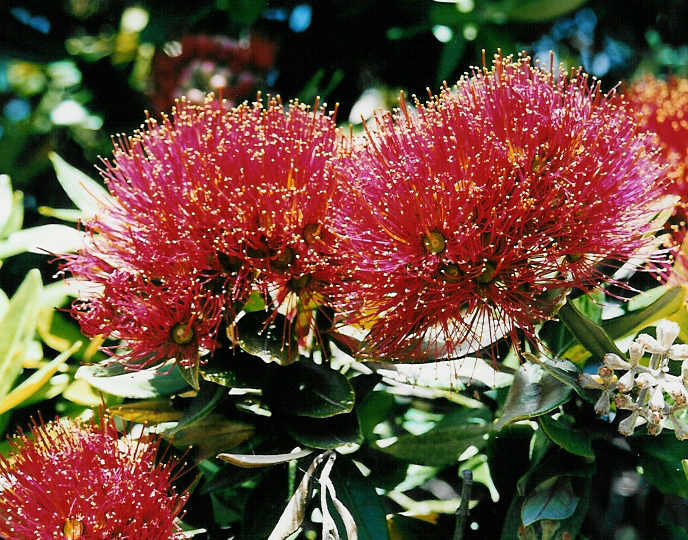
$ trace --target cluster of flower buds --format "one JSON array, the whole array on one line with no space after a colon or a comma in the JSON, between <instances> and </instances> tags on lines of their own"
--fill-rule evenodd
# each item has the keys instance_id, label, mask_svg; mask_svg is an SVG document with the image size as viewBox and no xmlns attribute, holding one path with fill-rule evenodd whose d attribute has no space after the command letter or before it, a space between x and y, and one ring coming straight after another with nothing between
<instances>
[{"instance_id":1,"label":"cluster of flower buds","mask_svg":"<svg viewBox=\"0 0 688 540\"><path fill-rule=\"evenodd\" d=\"M631 345L628 352L629 361L611 353L605 356L596 376L583 373L580 378L581 386L603 391L595 406L595 410L600 416L609 413L612 399L617 411L627 410L631 413L619 423L619 431L622 435L629 436L639 424L647 423L648 434L658 435L668 421L678 439L688 439L688 426L681 418L688 409L688 344L673 344L679 333L679 325L671 321L661 320L656 327L656 339L646 334L640 334ZM681 361L681 375L671 374L670 361ZM650 353L649 363L644 353Z\"/></svg>"}]
</instances>

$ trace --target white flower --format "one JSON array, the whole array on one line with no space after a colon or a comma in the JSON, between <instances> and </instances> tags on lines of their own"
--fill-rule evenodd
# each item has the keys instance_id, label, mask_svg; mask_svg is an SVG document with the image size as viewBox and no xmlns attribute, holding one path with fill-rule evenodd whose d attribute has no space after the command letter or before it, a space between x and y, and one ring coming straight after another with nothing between
<instances>
[{"instance_id":1,"label":"white flower","mask_svg":"<svg viewBox=\"0 0 688 540\"><path fill-rule=\"evenodd\" d=\"M636 425L638 419L639 413L637 410L634 410L629 417L620 422L618 430L622 435L627 436L632 435Z\"/></svg>"},{"instance_id":2,"label":"white flower","mask_svg":"<svg viewBox=\"0 0 688 540\"><path fill-rule=\"evenodd\" d=\"M632 369L625 374L618 380L617 387L620 392L625 393L629 392L633 389L635 382L635 373Z\"/></svg>"},{"instance_id":3,"label":"white flower","mask_svg":"<svg viewBox=\"0 0 688 540\"><path fill-rule=\"evenodd\" d=\"M631 364L621 358L617 355L613 353L609 353L604 356L603 361L605 366L613 370L626 370L631 369Z\"/></svg>"},{"instance_id":4,"label":"white flower","mask_svg":"<svg viewBox=\"0 0 688 540\"><path fill-rule=\"evenodd\" d=\"M684 440L688 439L688 427L685 423L681 421L672 413L667 416L672 425L675 433L676 438L679 440Z\"/></svg>"},{"instance_id":5,"label":"white flower","mask_svg":"<svg viewBox=\"0 0 688 540\"><path fill-rule=\"evenodd\" d=\"M642 373L636 377L636 385L640 388L649 388L653 387L657 385L657 380L653 376L648 373Z\"/></svg>"},{"instance_id":6,"label":"white flower","mask_svg":"<svg viewBox=\"0 0 688 540\"><path fill-rule=\"evenodd\" d=\"M665 405L665 401L663 393L663 389L659 386L658 386L652 390L650 398L648 404L650 408L655 411L660 411L664 409Z\"/></svg>"}]
</instances>

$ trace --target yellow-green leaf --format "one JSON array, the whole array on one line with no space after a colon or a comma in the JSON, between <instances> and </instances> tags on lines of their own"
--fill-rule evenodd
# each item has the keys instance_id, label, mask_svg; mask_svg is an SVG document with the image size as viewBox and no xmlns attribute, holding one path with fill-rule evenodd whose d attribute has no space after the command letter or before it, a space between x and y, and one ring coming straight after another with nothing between
<instances>
[{"instance_id":1,"label":"yellow-green leaf","mask_svg":"<svg viewBox=\"0 0 688 540\"><path fill-rule=\"evenodd\" d=\"M81 342L76 342L67 350L59 355L53 360L35 372L29 377L5 396L0 402L0 414L3 414L9 410L17 406L26 400L39 390L55 374L62 364L66 362L75 350L81 346Z\"/></svg>"},{"instance_id":2,"label":"yellow-green leaf","mask_svg":"<svg viewBox=\"0 0 688 540\"><path fill-rule=\"evenodd\" d=\"M76 206L82 211L83 217L88 218L94 216L103 205L108 205L112 204L112 199L107 190L94 180L78 169L74 167L61 158L58 154L52 152L49 156L57 175L58 180L69 197Z\"/></svg>"},{"instance_id":3,"label":"yellow-green leaf","mask_svg":"<svg viewBox=\"0 0 688 540\"><path fill-rule=\"evenodd\" d=\"M109 412L128 421L139 423L157 424L167 422L177 422L183 417L184 411L175 409L169 399L154 399L141 401L114 406L109 408Z\"/></svg>"},{"instance_id":4,"label":"yellow-green leaf","mask_svg":"<svg viewBox=\"0 0 688 540\"><path fill-rule=\"evenodd\" d=\"M42 288L42 282L39 270L33 269L28 274L12 298L8 307L0 321L1 336L0 341L0 397L6 396L22 369L22 359L20 353L29 339L33 338Z\"/></svg>"}]
</instances>

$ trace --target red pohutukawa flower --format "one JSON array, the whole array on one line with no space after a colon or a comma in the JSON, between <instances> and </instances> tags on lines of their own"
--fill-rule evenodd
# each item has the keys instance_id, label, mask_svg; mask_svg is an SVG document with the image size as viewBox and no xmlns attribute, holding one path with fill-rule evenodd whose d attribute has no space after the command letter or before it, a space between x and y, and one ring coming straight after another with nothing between
<instances>
[{"instance_id":1,"label":"red pohutukawa flower","mask_svg":"<svg viewBox=\"0 0 688 540\"><path fill-rule=\"evenodd\" d=\"M412 112L402 104L401 111L377 115L377 128L367 135L367 145L355 152L346 170L352 187L339 217L340 230L349 237L348 248L357 259L355 279L349 281L349 298L362 300L352 318L371 327L367 340L370 353L412 360L467 353L506 333L519 328L532 336L535 322L547 318L567 287L589 289L606 277L595 266L605 258L624 260L646 246L664 175L648 135L639 134L632 118L615 98L602 95L599 85L590 87L586 75L558 73L531 66L529 57L496 57L492 69L474 72Z\"/></svg>"},{"instance_id":2,"label":"red pohutukawa flower","mask_svg":"<svg viewBox=\"0 0 688 540\"><path fill-rule=\"evenodd\" d=\"M170 42L163 49L156 52L152 64L153 91L151 97L154 104L161 112L173 104L175 99L184 96L193 102L202 103L208 90L220 94L231 103L235 103L248 97L264 84L267 72L274 64L277 48L273 42L256 34L247 39L238 42L222 36L185 35L177 42Z\"/></svg>"},{"instance_id":3,"label":"red pohutukawa flower","mask_svg":"<svg viewBox=\"0 0 688 540\"><path fill-rule=\"evenodd\" d=\"M331 202L338 192L338 182L331 165L341 140L334 123L334 116L316 105L315 110L294 102L287 108L273 98L265 108L260 103L246 104L227 110L223 104L210 98L200 106L181 101L161 123L149 118L145 129L115 145L113 162L106 161L102 174L114 200L96 218L85 224L91 235L88 249L67 259L64 266L75 278L95 284L92 293L75 304L73 312L88 335L104 334L125 339L130 349L119 357L129 364L144 365L174 357L187 368L197 365L200 353L216 349L218 328L231 323L252 290L257 290L290 320L300 341L305 343L313 324L310 316L315 308L324 305L343 267L341 258L335 258L337 239L331 232Z\"/></svg>"},{"instance_id":4,"label":"red pohutukawa flower","mask_svg":"<svg viewBox=\"0 0 688 540\"><path fill-rule=\"evenodd\" d=\"M670 76L665 82L648 75L638 80L631 85L626 95L636 115L637 121L642 128L656 133L663 152L663 157L670 165L668 176L671 181L667 186L671 193L680 196L680 200L676 208L672 225L674 238L680 246L685 235L688 201L688 79Z\"/></svg>"},{"instance_id":5,"label":"red pohutukawa flower","mask_svg":"<svg viewBox=\"0 0 688 540\"><path fill-rule=\"evenodd\" d=\"M185 504L187 495L177 493L171 484L178 462L156 463L159 438L144 438L135 441L119 433L111 419L103 418L100 425L79 423L64 419L34 426L30 434L23 434L11 441L12 451L7 458L0 456L0 536L14 540L31 540L40 538L155 540L166 540L183 537L175 522Z\"/></svg>"}]
</instances>

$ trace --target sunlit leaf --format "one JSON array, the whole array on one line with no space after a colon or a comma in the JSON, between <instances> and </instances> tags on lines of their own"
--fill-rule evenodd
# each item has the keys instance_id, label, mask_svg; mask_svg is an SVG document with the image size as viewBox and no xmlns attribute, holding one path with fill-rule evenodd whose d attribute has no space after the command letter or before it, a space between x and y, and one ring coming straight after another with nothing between
<instances>
[{"instance_id":1,"label":"sunlit leaf","mask_svg":"<svg viewBox=\"0 0 688 540\"><path fill-rule=\"evenodd\" d=\"M3 414L12 408L16 407L29 398L40 389L44 385L81 345L81 342L76 342L66 351L57 356L56 358L35 372L5 396L0 402L0 414Z\"/></svg>"},{"instance_id":2,"label":"sunlit leaf","mask_svg":"<svg viewBox=\"0 0 688 540\"><path fill-rule=\"evenodd\" d=\"M94 387L106 393L125 398L146 399L173 394L187 387L186 382L176 367L166 364L161 366L122 373L122 369L116 366L105 368L96 365L92 366L81 366L76 373L75 379L84 379ZM107 376L108 369L117 375Z\"/></svg>"},{"instance_id":3,"label":"sunlit leaf","mask_svg":"<svg viewBox=\"0 0 688 540\"><path fill-rule=\"evenodd\" d=\"M43 401L52 399L64 392L72 380L69 374L65 373L60 373L51 377L39 390L35 392L28 398L17 406L17 408L23 408Z\"/></svg>"},{"instance_id":4,"label":"sunlit leaf","mask_svg":"<svg viewBox=\"0 0 688 540\"><path fill-rule=\"evenodd\" d=\"M677 312L684 305L686 297L686 288L682 286L678 286L670 289L660 297L645 307L641 309L631 312L623 316L606 321L601 325L610 337L617 339L632 334L648 326L661 319L669 318Z\"/></svg>"},{"instance_id":5,"label":"sunlit leaf","mask_svg":"<svg viewBox=\"0 0 688 540\"><path fill-rule=\"evenodd\" d=\"M253 468L271 466L283 463L288 463L289 461L301 459L310 455L315 451L311 449L307 449L289 453L281 454L262 455L222 453L217 455L217 458L242 468Z\"/></svg>"},{"instance_id":6,"label":"sunlit leaf","mask_svg":"<svg viewBox=\"0 0 688 540\"><path fill-rule=\"evenodd\" d=\"M128 421L138 423L145 423L151 425L168 422L177 422L182 418L184 411L174 408L169 399L154 399L134 402L111 406L107 409L112 415L120 417Z\"/></svg>"},{"instance_id":7,"label":"sunlit leaf","mask_svg":"<svg viewBox=\"0 0 688 540\"><path fill-rule=\"evenodd\" d=\"M21 229L23 223L24 213L24 197L22 191L14 191L12 195L12 202L9 216L5 219L4 227L0 231L0 238L5 238L11 234Z\"/></svg>"},{"instance_id":8,"label":"sunlit leaf","mask_svg":"<svg viewBox=\"0 0 688 540\"><path fill-rule=\"evenodd\" d=\"M83 214L80 210L71 209L55 208L44 206L38 206L38 212L42 215L59 219L65 221L73 222L77 222L81 219Z\"/></svg>"},{"instance_id":9,"label":"sunlit leaf","mask_svg":"<svg viewBox=\"0 0 688 540\"><path fill-rule=\"evenodd\" d=\"M24 280L13 296L0 322L1 337L0 342L0 397L6 396L22 370L22 360L19 354L27 340L33 338L36 320L42 287L41 277L38 270L34 269L29 271Z\"/></svg>"},{"instance_id":10,"label":"sunlit leaf","mask_svg":"<svg viewBox=\"0 0 688 540\"><path fill-rule=\"evenodd\" d=\"M12 233L6 240L0 241L0 258L6 258L24 252L29 252L43 254L59 254L73 252L84 247L84 233L74 228L59 224L49 224L20 230Z\"/></svg>"},{"instance_id":11,"label":"sunlit leaf","mask_svg":"<svg viewBox=\"0 0 688 540\"><path fill-rule=\"evenodd\" d=\"M13 193L10 178L7 174L0 174L0 233L4 230L5 226L10 218L13 200Z\"/></svg>"},{"instance_id":12,"label":"sunlit leaf","mask_svg":"<svg viewBox=\"0 0 688 540\"><path fill-rule=\"evenodd\" d=\"M68 163L55 153L51 152L49 156L55 170L58 180L68 196L72 201L82 212L84 218L94 217L103 206L109 206L113 204L113 200L109 193L97 182L78 169Z\"/></svg>"},{"instance_id":13,"label":"sunlit leaf","mask_svg":"<svg viewBox=\"0 0 688 540\"><path fill-rule=\"evenodd\" d=\"M212 456L235 447L253 436L255 427L247 423L229 419L219 414L212 414L183 429L170 434L164 431L162 435L177 447L195 446L198 450L198 454L201 459Z\"/></svg>"},{"instance_id":14,"label":"sunlit leaf","mask_svg":"<svg viewBox=\"0 0 688 540\"><path fill-rule=\"evenodd\" d=\"M473 446L479 449L485 446L488 434L492 431L493 425L485 422L483 418L477 417L473 422L469 422L468 416L460 415L439 423L429 431L420 435L403 435L396 438L392 441L384 440L378 441L377 448L383 452L408 462L432 466L442 466L456 463L458 459L469 447Z\"/></svg>"},{"instance_id":15,"label":"sunlit leaf","mask_svg":"<svg viewBox=\"0 0 688 540\"><path fill-rule=\"evenodd\" d=\"M67 400L78 405L86 407L96 407L101 405L103 401L108 402L108 396L104 396L101 392L97 392L85 379L78 379L72 381L66 389L62 393L62 397Z\"/></svg>"}]
</instances>

